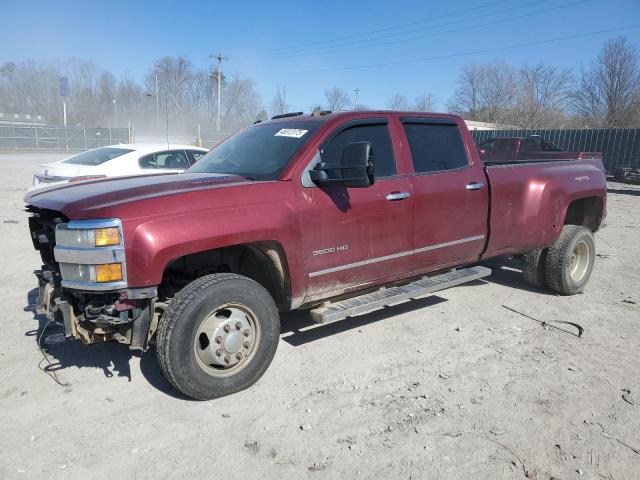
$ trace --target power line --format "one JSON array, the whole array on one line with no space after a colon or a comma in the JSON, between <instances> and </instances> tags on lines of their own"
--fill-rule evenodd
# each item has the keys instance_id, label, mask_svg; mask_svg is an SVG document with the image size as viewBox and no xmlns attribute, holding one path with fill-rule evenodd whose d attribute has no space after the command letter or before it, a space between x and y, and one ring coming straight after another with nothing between
<instances>
[{"instance_id":1,"label":"power line","mask_svg":"<svg viewBox=\"0 0 640 480\"><path fill-rule=\"evenodd\" d=\"M501 0L475 6L474 7L444 14L415 21L391 26L360 33L327 39L301 44L264 50L255 53L268 53L312 46L325 43L330 43L343 40L360 37L411 26L457 15L469 12L475 12L480 9L490 7L499 4L508 2L510 0ZM545 1L549 0L541 0Z\"/></svg>"},{"instance_id":2,"label":"power line","mask_svg":"<svg viewBox=\"0 0 640 480\"><path fill-rule=\"evenodd\" d=\"M636 24L627 26L597 31L592 31L584 33L543 40L528 42L505 46L443 55L425 57L389 62L379 63L320 69L299 70L276 72L262 72L261 75L288 75L312 73L319 73L385 67L404 64L417 63L425 61L445 59L507 50L550 43L561 41L626 30L640 28L640 24Z\"/></svg>"},{"instance_id":3,"label":"power line","mask_svg":"<svg viewBox=\"0 0 640 480\"><path fill-rule=\"evenodd\" d=\"M310 51L319 51L345 46L351 46L360 43L373 42L389 38L393 38L411 34L435 29L468 22L483 18L501 14L516 10L521 10L530 6L550 1L548 0L537 0L525 4L499 10L500 11L489 12L479 15L475 15L471 18L465 18L449 22L423 27L417 29L393 33L387 35L379 36L372 38L357 40L331 45L315 47ZM262 58L278 56L291 56L302 53L294 51L293 52L273 53L266 53L255 57ZM296 49L301 49L302 47Z\"/></svg>"},{"instance_id":4,"label":"power line","mask_svg":"<svg viewBox=\"0 0 640 480\"><path fill-rule=\"evenodd\" d=\"M441 35L474 29L532 16L585 3L591 0L580 0L568 3L519 15L512 16L492 21L462 27L433 33L390 41L345 48L339 48L328 50L321 50L288 54L282 55L278 57L270 57L273 58L283 58L302 57L311 55L339 53L341 52L365 49L401 43L428 38ZM415 31L432 30L430 29L441 27L446 25L439 26ZM541 3L536 1L526 5ZM450 25L461 22L454 22L447 25ZM413 32L406 32L402 35L412 33ZM503 13L512 9L502 11Z\"/></svg>"}]
</instances>

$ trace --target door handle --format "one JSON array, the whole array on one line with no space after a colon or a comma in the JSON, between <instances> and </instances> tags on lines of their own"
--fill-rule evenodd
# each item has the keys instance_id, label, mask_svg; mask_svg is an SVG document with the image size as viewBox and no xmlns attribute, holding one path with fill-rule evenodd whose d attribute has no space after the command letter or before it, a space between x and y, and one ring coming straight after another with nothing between
<instances>
[{"instance_id":1,"label":"door handle","mask_svg":"<svg viewBox=\"0 0 640 480\"><path fill-rule=\"evenodd\" d=\"M409 197L411 193L407 192L392 192L385 196L386 200L391 201L396 201L405 199Z\"/></svg>"},{"instance_id":2,"label":"door handle","mask_svg":"<svg viewBox=\"0 0 640 480\"><path fill-rule=\"evenodd\" d=\"M479 190L483 188L485 186L484 183L478 182L472 182L466 185L466 187L467 190Z\"/></svg>"}]
</instances>

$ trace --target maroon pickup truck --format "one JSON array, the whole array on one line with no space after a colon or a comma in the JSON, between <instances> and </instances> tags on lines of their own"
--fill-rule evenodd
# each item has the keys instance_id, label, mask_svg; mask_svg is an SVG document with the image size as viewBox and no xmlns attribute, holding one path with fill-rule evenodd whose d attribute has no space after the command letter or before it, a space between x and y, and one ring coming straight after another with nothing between
<instances>
[{"instance_id":1,"label":"maroon pickup truck","mask_svg":"<svg viewBox=\"0 0 640 480\"><path fill-rule=\"evenodd\" d=\"M592 271L595 255L594 234L601 226L606 210L605 174L600 159L483 165L463 119L451 115L404 112L366 111L313 115L289 114L248 127L217 146L183 174L104 179L36 191L26 196L31 236L44 264L36 273L39 284L38 312L63 325L66 335L89 344L113 340L143 351L153 344L162 373L178 390L196 399L210 399L249 387L264 373L276 352L280 331L279 312L310 308L312 319L322 324L425 295L491 274L476 262L503 254L522 254L524 275L530 283L568 295L582 291Z\"/></svg>"},{"instance_id":2,"label":"maroon pickup truck","mask_svg":"<svg viewBox=\"0 0 640 480\"><path fill-rule=\"evenodd\" d=\"M529 137L498 137L483 141L478 146L478 151L480 155L480 159L486 162L521 161L544 160L594 159L602 160L602 153L594 152L568 152L563 150L558 146L546 141L539 136L531 136Z\"/></svg>"}]
</instances>

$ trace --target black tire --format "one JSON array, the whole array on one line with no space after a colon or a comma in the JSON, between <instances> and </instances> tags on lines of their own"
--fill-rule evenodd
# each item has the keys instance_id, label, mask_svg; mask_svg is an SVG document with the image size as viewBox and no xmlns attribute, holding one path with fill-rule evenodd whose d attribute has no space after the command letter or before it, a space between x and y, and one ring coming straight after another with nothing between
<instances>
[{"instance_id":1,"label":"black tire","mask_svg":"<svg viewBox=\"0 0 640 480\"><path fill-rule=\"evenodd\" d=\"M564 295L572 295L582 292L591 274L595 259L595 243L593 234L587 227L576 225L565 225L558 239L548 250L545 265L547 285L553 290ZM585 259L584 267L579 268L576 274L572 274L576 262L581 262L575 258Z\"/></svg>"},{"instance_id":2,"label":"black tire","mask_svg":"<svg viewBox=\"0 0 640 480\"><path fill-rule=\"evenodd\" d=\"M525 281L530 285L536 288L543 289L547 288L546 273L546 268L545 264L547 255L547 248L533 250L522 255L523 268L522 269Z\"/></svg>"},{"instance_id":3,"label":"black tire","mask_svg":"<svg viewBox=\"0 0 640 480\"><path fill-rule=\"evenodd\" d=\"M227 395L247 388L256 382L266 371L276 352L280 331L279 313L272 297L262 286L250 279L236 274L222 273L204 276L190 283L175 296L162 316L158 330L156 351L159 365L165 377L177 390L194 399L207 400ZM257 334L252 334L252 348L244 354L238 351L243 360L238 360L236 366L228 368L204 363L200 355L207 351L210 338L206 337L206 349L201 346L203 333L198 333L208 321L219 325L219 312L248 311L245 319L254 323ZM220 351L226 352L226 338L234 334L244 342L245 338L237 336L249 330L242 330L238 326L238 332L224 333L223 345L216 345L212 339L208 355L219 355ZM225 347L213 353L213 347ZM223 353L225 360L230 356Z\"/></svg>"}]
</instances>

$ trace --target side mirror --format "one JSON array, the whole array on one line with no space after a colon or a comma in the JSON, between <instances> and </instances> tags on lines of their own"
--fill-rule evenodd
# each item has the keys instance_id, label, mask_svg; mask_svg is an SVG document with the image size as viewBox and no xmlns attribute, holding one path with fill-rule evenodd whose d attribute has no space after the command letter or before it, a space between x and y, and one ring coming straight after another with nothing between
<instances>
[{"instance_id":1,"label":"side mirror","mask_svg":"<svg viewBox=\"0 0 640 480\"><path fill-rule=\"evenodd\" d=\"M345 146L342 151L340 163L336 164L321 162L312 170L309 173L311 180L319 186L337 185L341 185L348 188L360 188L367 187L373 184L375 180L374 173L374 158L372 146L370 142L354 142Z\"/></svg>"}]
</instances>

